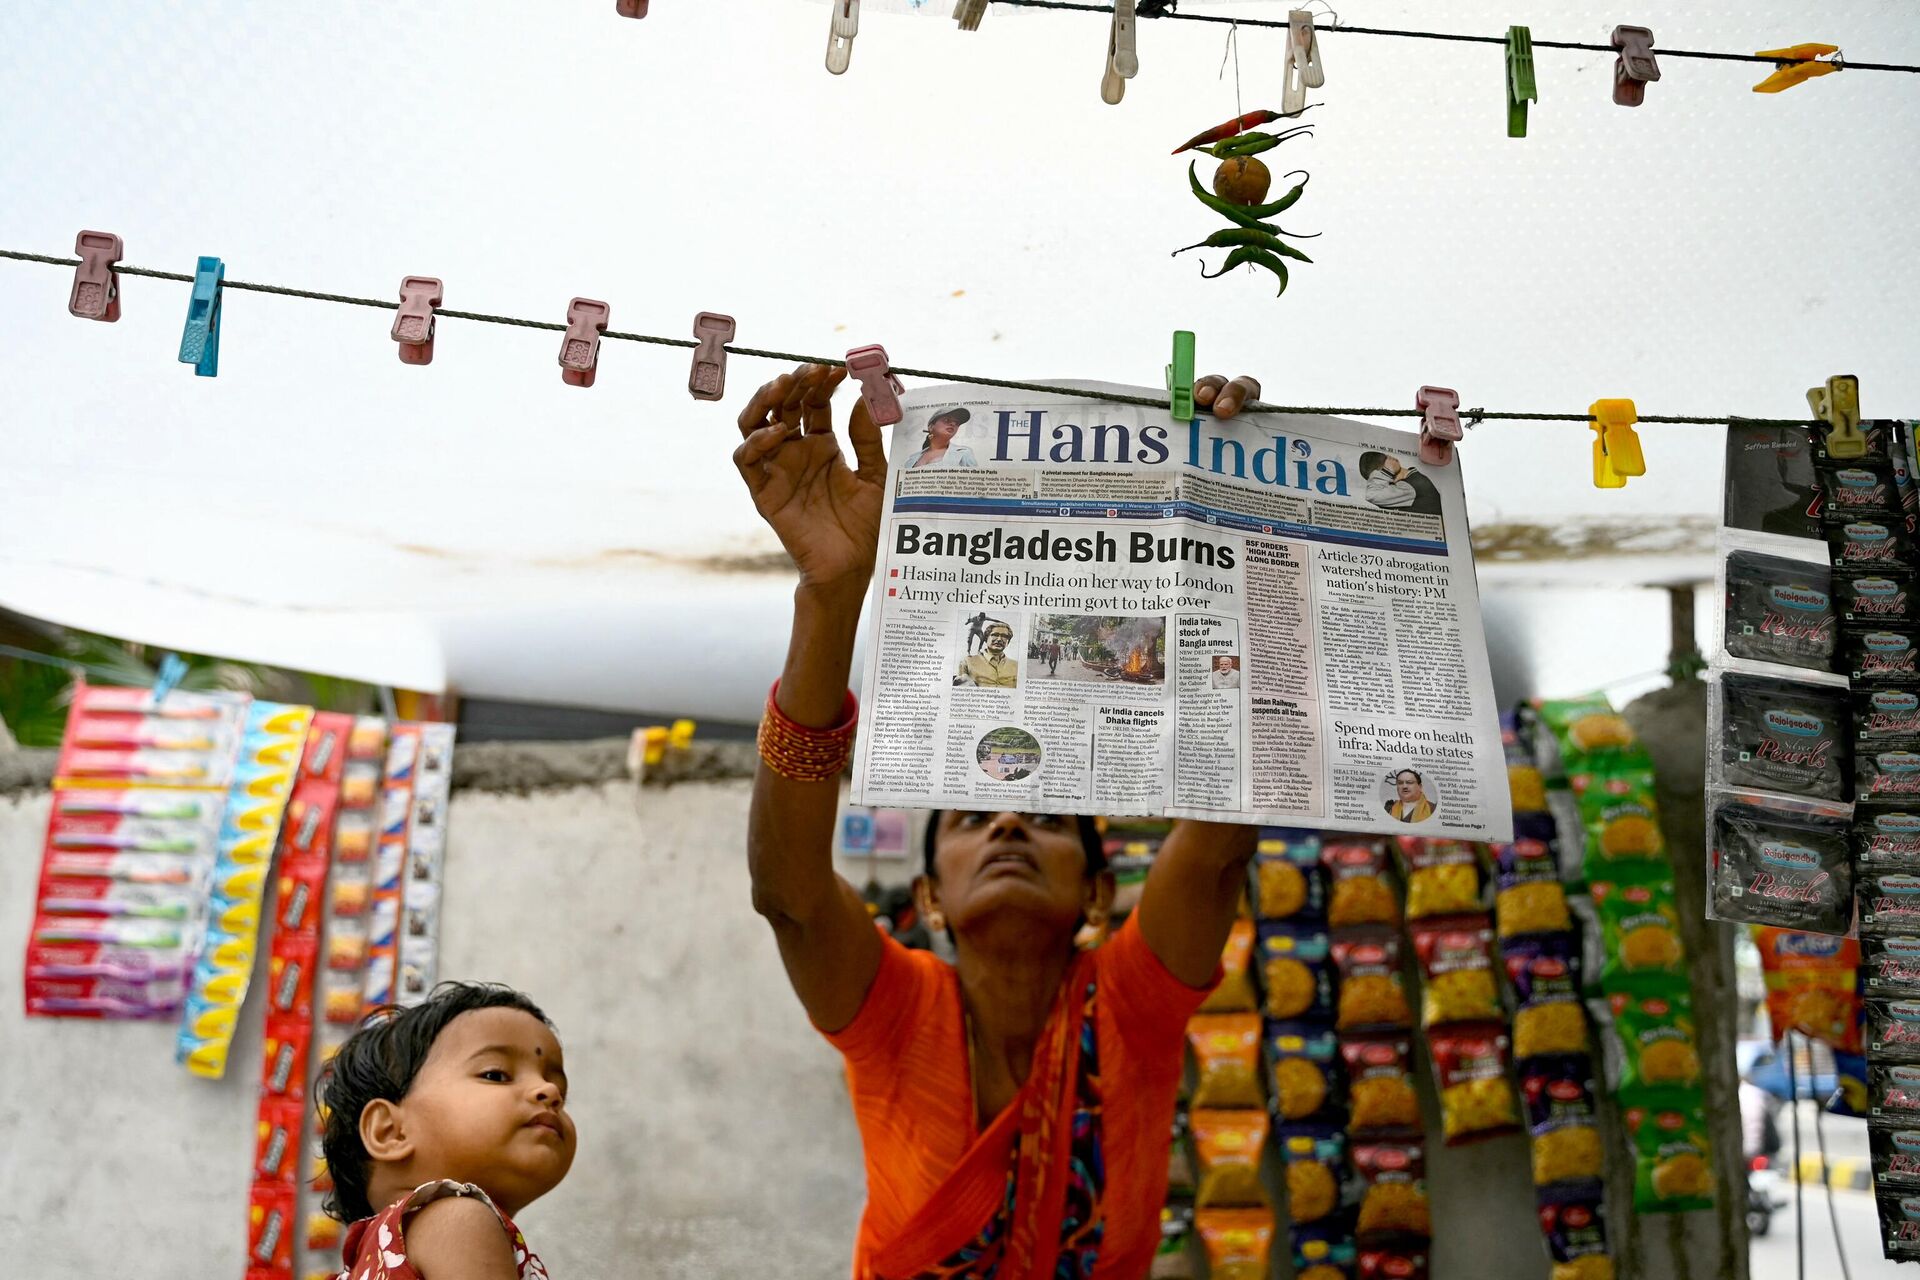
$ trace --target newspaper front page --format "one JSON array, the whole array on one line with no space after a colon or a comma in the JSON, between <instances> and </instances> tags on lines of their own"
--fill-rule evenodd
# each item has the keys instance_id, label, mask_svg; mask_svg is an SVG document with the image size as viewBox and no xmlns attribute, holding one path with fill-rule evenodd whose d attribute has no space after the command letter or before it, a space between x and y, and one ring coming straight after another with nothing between
<instances>
[{"instance_id":1,"label":"newspaper front page","mask_svg":"<svg viewBox=\"0 0 1920 1280\"><path fill-rule=\"evenodd\" d=\"M854 804L1165 816L1484 840L1511 839L1511 811L1458 468L1421 465L1415 435L1344 419L1271 414L1176 422L1162 409L1028 392L945 385L913 391L892 437L853 786ZM1074 383L1102 394L1152 395L1152 390Z\"/></svg>"}]
</instances>

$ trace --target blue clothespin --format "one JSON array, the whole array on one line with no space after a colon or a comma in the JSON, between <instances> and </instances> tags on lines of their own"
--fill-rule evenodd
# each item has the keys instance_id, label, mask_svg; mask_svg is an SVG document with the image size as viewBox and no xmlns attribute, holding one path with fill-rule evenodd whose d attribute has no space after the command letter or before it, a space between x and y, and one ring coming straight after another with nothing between
<instances>
[{"instance_id":1,"label":"blue clothespin","mask_svg":"<svg viewBox=\"0 0 1920 1280\"><path fill-rule=\"evenodd\" d=\"M189 670L185 660L175 653L168 653L161 660L151 692L152 707L157 710Z\"/></svg>"},{"instance_id":2,"label":"blue clothespin","mask_svg":"<svg viewBox=\"0 0 1920 1280\"><path fill-rule=\"evenodd\" d=\"M1171 420L1189 422L1195 418L1195 402L1193 394L1195 375L1195 335L1188 331L1174 331L1172 361L1166 368L1166 386L1170 403L1169 408Z\"/></svg>"},{"instance_id":3,"label":"blue clothespin","mask_svg":"<svg viewBox=\"0 0 1920 1280\"><path fill-rule=\"evenodd\" d=\"M218 376L219 328L224 264L219 258L203 256L199 258L179 353L179 361L196 365L196 376L209 377Z\"/></svg>"}]
</instances>

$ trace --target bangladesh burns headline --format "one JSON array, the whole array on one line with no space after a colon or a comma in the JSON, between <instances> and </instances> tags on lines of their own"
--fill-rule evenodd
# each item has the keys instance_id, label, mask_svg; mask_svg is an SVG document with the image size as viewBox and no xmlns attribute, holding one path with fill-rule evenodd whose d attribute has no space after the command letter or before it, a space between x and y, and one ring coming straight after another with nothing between
<instances>
[{"instance_id":1,"label":"bangladesh burns headline","mask_svg":"<svg viewBox=\"0 0 1920 1280\"><path fill-rule=\"evenodd\" d=\"M1034 533L1012 532L998 525L986 531L966 533L929 531L914 523L901 522L895 525L894 554L899 557L960 558L977 567L1002 560L1047 563L1119 563L1121 547L1114 535L1104 531L1073 538L1043 527ZM1234 547L1186 536L1162 537L1147 529L1129 532L1126 544L1126 562L1137 564L1182 562L1223 569L1235 567Z\"/></svg>"}]
</instances>

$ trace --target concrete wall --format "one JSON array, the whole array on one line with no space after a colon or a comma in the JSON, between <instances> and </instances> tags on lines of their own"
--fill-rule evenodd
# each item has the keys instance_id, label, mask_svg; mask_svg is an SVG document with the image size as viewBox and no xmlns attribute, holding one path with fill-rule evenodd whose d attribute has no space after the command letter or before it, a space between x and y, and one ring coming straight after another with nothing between
<instances>
[{"instance_id":1,"label":"concrete wall","mask_svg":"<svg viewBox=\"0 0 1920 1280\"><path fill-rule=\"evenodd\" d=\"M581 1133L580 1157L566 1185L524 1214L523 1225L556 1276L767 1277L834 1280L844 1276L863 1191L860 1155L835 1056L811 1031L786 986L770 936L750 908L743 852L747 784L724 780L642 789L621 781L518 794L487 790L483 768L451 806L443 974L508 982L533 994L555 1019L567 1051ZM235 1051L230 1079L216 1084L191 1079L171 1063L171 1027L22 1019L19 968L48 800L42 791L0 800L0 1239L8 1253L5 1274L186 1280L240 1276L259 1039L257 1005ZM1522 1140L1431 1154L1437 1278L1545 1277ZM1644 1276L1676 1275L1652 1247ZM486 748L462 753L470 770L487 764Z\"/></svg>"}]
</instances>

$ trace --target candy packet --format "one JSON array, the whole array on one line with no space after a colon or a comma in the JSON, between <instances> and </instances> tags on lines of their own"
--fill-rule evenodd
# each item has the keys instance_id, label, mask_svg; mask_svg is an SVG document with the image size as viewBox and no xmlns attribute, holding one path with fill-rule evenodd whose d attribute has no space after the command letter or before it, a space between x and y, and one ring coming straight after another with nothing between
<instances>
[{"instance_id":1,"label":"candy packet","mask_svg":"<svg viewBox=\"0 0 1920 1280\"><path fill-rule=\"evenodd\" d=\"M1479 858L1472 844L1463 841L1397 837L1397 844L1407 872L1407 892L1406 915L1409 921L1478 911L1483 906Z\"/></svg>"},{"instance_id":2,"label":"candy packet","mask_svg":"<svg viewBox=\"0 0 1920 1280\"><path fill-rule=\"evenodd\" d=\"M1271 1211L1256 1209L1201 1209L1194 1217L1208 1259L1210 1280L1266 1280L1270 1273L1270 1255L1274 1226Z\"/></svg>"},{"instance_id":3,"label":"candy packet","mask_svg":"<svg viewBox=\"0 0 1920 1280\"><path fill-rule=\"evenodd\" d=\"M1920 1188L1920 1126L1909 1126L1891 1118L1869 1124L1869 1146L1875 1188L1893 1187Z\"/></svg>"},{"instance_id":4,"label":"candy packet","mask_svg":"<svg viewBox=\"0 0 1920 1280\"><path fill-rule=\"evenodd\" d=\"M1407 1134L1418 1137L1421 1127L1420 1109L1411 1071L1411 1041L1403 1036L1357 1037L1342 1041L1340 1048L1349 1076L1349 1131L1356 1136L1378 1137Z\"/></svg>"},{"instance_id":5,"label":"candy packet","mask_svg":"<svg viewBox=\"0 0 1920 1280\"><path fill-rule=\"evenodd\" d=\"M1904 743L1881 743L1855 754L1855 778L1856 800L1861 805L1893 804L1910 804L1920 799L1920 742L1911 741Z\"/></svg>"},{"instance_id":6,"label":"candy packet","mask_svg":"<svg viewBox=\"0 0 1920 1280\"><path fill-rule=\"evenodd\" d=\"M1271 1072L1273 1108L1281 1122L1305 1121L1339 1106L1345 1074L1340 1068L1339 1046L1331 1029L1309 1024L1269 1022L1264 1031Z\"/></svg>"},{"instance_id":7,"label":"candy packet","mask_svg":"<svg viewBox=\"0 0 1920 1280\"><path fill-rule=\"evenodd\" d=\"M1373 924L1398 927L1401 916L1399 900L1388 877L1387 867L1389 855L1381 841L1345 839L1323 845L1323 860L1331 882L1327 918L1330 928L1343 928Z\"/></svg>"},{"instance_id":8,"label":"candy packet","mask_svg":"<svg viewBox=\"0 0 1920 1280\"><path fill-rule=\"evenodd\" d=\"M1503 1016L1492 954L1493 933L1484 914L1426 921L1412 927L1412 937L1423 975L1422 1026L1429 1029L1447 1024L1499 1021Z\"/></svg>"},{"instance_id":9,"label":"candy packet","mask_svg":"<svg viewBox=\"0 0 1920 1280\"><path fill-rule=\"evenodd\" d=\"M1896 1261L1920 1261L1920 1195L1909 1188L1890 1188L1886 1190L1876 1190L1875 1196L1882 1236L1884 1257Z\"/></svg>"},{"instance_id":10,"label":"candy packet","mask_svg":"<svg viewBox=\"0 0 1920 1280\"><path fill-rule=\"evenodd\" d=\"M1431 1214L1424 1178L1424 1152L1418 1141L1365 1143L1355 1146L1354 1163L1364 1189L1355 1230L1363 1241L1378 1241L1384 1238L1431 1238Z\"/></svg>"},{"instance_id":11,"label":"candy packet","mask_svg":"<svg viewBox=\"0 0 1920 1280\"><path fill-rule=\"evenodd\" d=\"M1268 1017L1282 1020L1331 1017L1333 1010L1332 982L1329 938L1324 928L1271 923L1260 926L1259 941L1265 996L1264 1009Z\"/></svg>"},{"instance_id":12,"label":"candy packet","mask_svg":"<svg viewBox=\"0 0 1920 1280\"><path fill-rule=\"evenodd\" d=\"M1920 807L1912 808L1857 808L1850 836L1857 860L1863 869L1913 867L1920 866Z\"/></svg>"},{"instance_id":13,"label":"candy packet","mask_svg":"<svg viewBox=\"0 0 1920 1280\"><path fill-rule=\"evenodd\" d=\"M1373 927L1344 931L1332 942L1332 955L1339 974L1335 1027L1343 1033L1365 1029L1405 1029L1411 1025L1412 1017L1401 975L1401 943L1400 934L1388 929Z\"/></svg>"},{"instance_id":14,"label":"candy packet","mask_svg":"<svg viewBox=\"0 0 1920 1280\"><path fill-rule=\"evenodd\" d=\"M1920 1063L1920 999L1864 997L1861 1002L1863 1007L1865 1047L1871 1061Z\"/></svg>"},{"instance_id":15,"label":"candy packet","mask_svg":"<svg viewBox=\"0 0 1920 1280\"><path fill-rule=\"evenodd\" d=\"M1199 1073L1192 1099L1194 1106L1204 1108L1262 1107L1265 1101L1259 1078L1261 1026L1258 1014L1197 1014L1187 1023L1187 1038Z\"/></svg>"},{"instance_id":16,"label":"candy packet","mask_svg":"<svg viewBox=\"0 0 1920 1280\"><path fill-rule=\"evenodd\" d=\"M1826 529L1830 566L1841 570L1883 572L1909 572L1914 566L1909 542L1902 520L1858 518L1839 523L1828 523Z\"/></svg>"},{"instance_id":17,"label":"candy packet","mask_svg":"<svg viewBox=\"0 0 1920 1280\"><path fill-rule=\"evenodd\" d=\"M1612 990L1620 979L1652 978L1684 980L1686 969L1670 878L1644 883L1595 879L1590 883L1591 897L1602 924L1606 961L1601 977L1603 987Z\"/></svg>"},{"instance_id":18,"label":"candy packet","mask_svg":"<svg viewBox=\"0 0 1920 1280\"><path fill-rule=\"evenodd\" d=\"M1865 995L1911 998L1920 998L1920 930L1906 934L1874 933L1859 939L1859 985Z\"/></svg>"},{"instance_id":19,"label":"candy packet","mask_svg":"<svg viewBox=\"0 0 1920 1280\"><path fill-rule=\"evenodd\" d=\"M1533 1059L1522 1071L1521 1088L1530 1138L1533 1175L1536 1186L1601 1178L1603 1171L1604 1155L1592 1085L1591 1060L1578 1054Z\"/></svg>"},{"instance_id":20,"label":"candy packet","mask_svg":"<svg viewBox=\"0 0 1920 1280\"><path fill-rule=\"evenodd\" d=\"M1289 1126L1281 1131L1279 1143L1284 1163L1288 1213L1292 1222L1303 1225L1324 1220L1339 1207L1346 1152L1346 1136L1332 1125Z\"/></svg>"},{"instance_id":21,"label":"candy packet","mask_svg":"<svg viewBox=\"0 0 1920 1280\"><path fill-rule=\"evenodd\" d=\"M1510 1039L1496 1023L1480 1027L1452 1027L1430 1033L1428 1042L1439 1097L1445 1144L1453 1146L1517 1130L1521 1126L1513 1090L1507 1076Z\"/></svg>"},{"instance_id":22,"label":"candy packet","mask_svg":"<svg viewBox=\"0 0 1920 1280\"><path fill-rule=\"evenodd\" d=\"M1920 648L1911 629L1895 630L1888 627L1862 631L1843 631L1839 645L1835 669L1858 685L1880 686L1887 685L1905 686L1920 682Z\"/></svg>"},{"instance_id":23,"label":"candy packet","mask_svg":"<svg viewBox=\"0 0 1920 1280\"><path fill-rule=\"evenodd\" d=\"M1189 1114L1197 1165L1196 1207L1201 1209L1238 1206L1267 1207L1268 1199L1260 1178L1261 1159L1270 1124L1265 1110L1219 1110L1195 1108Z\"/></svg>"},{"instance_id":24,"label":"candy packet","mask_svg":"<svg viewBox=\"0 0 1920 1280\"><path fill-rule=\"evenodd\" d=\"M1789 808L1720 799L1713 804L1709 857L1709 914L1715 919L1744 922L1817 933L1844 934L1851 928L1853 911L1852 858L1844 810L1798 812Z\"/></svg>"},{"instance_id":25,"label":"candy packet","mask_svg":"<svg viewBox=\"0 0 1920 1280\"><path fill-rule=\"evenodd\" d=\"M1523 836L1510 843L1491 845L1495 868L1495 915L1500 939L1522 935L1570 930L1572 923L1553 850L1548 841Z\"/></svg>"},{"instance_id":26,"label":"candy packet","mask_svg":"<svg viewBox=\"0 0 1920 1280\"><path fill-rule=\"evenodd\" d=\"M1748 551L1734 551L1725 560L1724 646L1731 657L1825 671L1831 667L1837 635L1832 573L1826 566Z\"/></svg>"},{"instance_id":27,"label":"candy packet","mask_svg":"<svg viewBox=\"0 0 1920 1280\"><path fill-rule=\"evenodd\" d=\"M1893 469L1889 461L1883 457L1858 459L1850 462L1835 459L1817 466L1819 482L1824 494L1822 517L1827 524L1844 523L1858 519L1874 519L1892 522L1903 514Z\"/></svg>"},{"instance_id":28,"label":"candy packet","mask_svg":"<svg viewBox=\"0 0 1920 1280\"><path fill-rule=\"evenodd\" d=\"M1866 743L1920 739L1920 691L1900 688L1862 688L1851 691L1851 705L1855 742Z\"/></svg>"},{"instance_id":29,"label":"candy packet","mask_svg":"<svg viewBox=\"0 0 1920 1280\"><path fill-rule=\"evenodd\" d=\"M1263 830L1255 851L1255 914L1261 919L1325 918L1328 875L1322 863L1321 841L1317 834L1275 828Z\"/></svg>"},{"instance_id":30,"label":"candy packet","mask_svg":"<svg viewBox=\"0 0 1920 1280\"><path fill-rule=\"evenodd\" d=\"M1860 943L1845 937L1761 927L1753 931L1762 966L1772 1038L1777 1042L1793 1030L1841 1049L1857 1048L1859 1042L1858 1011Z\"/></svg>"},{"instance_id":31,"label":"candy packet","mask_svg":"<svg viewBox=\"0 0 1920 1280\"><path fill-rule=\"evenodd\" d=\"M1638 1089L1696 1085L1702 1077L1701 1061L1696 1046L1690 999L1684 996L1664 997L1615 993L1608 1002L1613 1015L1615 1038L1624 1058L1618 1092L1623 1098Z\"/></svg>"},{"instance_id":32,"label":"candy packet","mask_svg":"<svg viewBox=\"0 0 1920 1280\"><path fill-rule=\"evenodd\" d=\"M1626 1122L1636 1155L1635 1209L1649 1213L1681 1212L1712 1207L1714 1185L1704 1113L1697 1111L1638 1107L1627 1109Z\"/></svg>"},{"instance_id":33,"label":"candy packet","mask_svg":"<svg viewBox=\"0 0 1920 1280\"><path fill-rule=\"evenodd\" d=\"M1905 575L1886 576L1870 575L1842 576L1835 581L1835 602L1842 625L1865 628L1898 628L1920 623L1920 596L1916 596L1911 578Z\"/></svg>"},{"instance_id":34,"label":"candy packet","mask_svg":"<svg viewBox=\"0 0 1920 1280\"><path fill-rule=\"evenodd\" d=\"M1254 1012L1259 1008L1250 973L1250 968L1256 937L1255 926L1251 920L1239 919L1232 924L1221 961L1224 976L1200 1007L1201 1013Z\"/></svg>"},{"instance_id":35,"label":"candy packet","mask_svg":"<svg viewBox=\"0 0 1920 1280\"><path fill-rule=\"evenodd\" d=\"M1905 1126L1920 1125L1920 1065L1895 1063L1869 1062L1866 1066L1868 1115L1873 1118L1883 1118Z\"/></svg>"},{"instance_id":36,"label":"candy packet","mask_svg":"<svg viewBox=\"0 0 1920 1280\"><path fill-rule=\"evenodd\" d=\"M1727 785L1837 801L1847 800L1851 783L1849 749L1852 727L1846 688L1726 673L1713 686L1714 709L1709 719L1717 728L1719 779Z\"/></svg>"}]
</instances>

